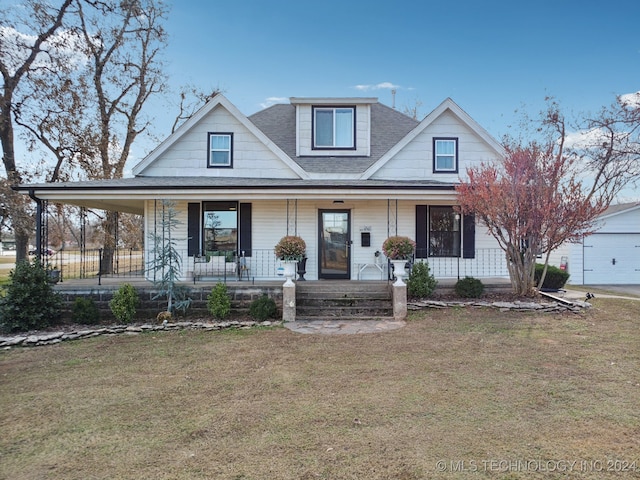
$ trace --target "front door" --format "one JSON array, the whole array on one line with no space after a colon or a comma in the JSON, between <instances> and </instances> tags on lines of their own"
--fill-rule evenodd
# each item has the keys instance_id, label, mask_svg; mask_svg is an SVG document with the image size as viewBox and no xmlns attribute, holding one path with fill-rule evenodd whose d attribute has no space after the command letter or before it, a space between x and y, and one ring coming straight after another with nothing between
<instances>
[{"instance_id":1,"label":"front door","mask_svg":"<svg viewBox=\"0 0 640 480\"><path fill-rule=\"evenodd\" d=\"M319 215L319 278L330 279L350 279L350 256L351 251L350 230L350 210L320 210Z\"/></svg>"}]
</instances>

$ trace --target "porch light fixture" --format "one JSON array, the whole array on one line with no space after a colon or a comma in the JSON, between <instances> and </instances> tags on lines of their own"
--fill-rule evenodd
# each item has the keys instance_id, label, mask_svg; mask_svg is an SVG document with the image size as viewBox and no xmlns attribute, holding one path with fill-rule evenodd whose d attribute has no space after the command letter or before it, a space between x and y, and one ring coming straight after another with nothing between
<instances>
[{"instance_id":1,"label":"porch light fixture","mask_svg":"<svg viewBox=\"0 0 640 480\"><path fill-rule=\"evenodd\" d=\"M333 204L344 204L344 201L342 200L335 200L334 199Z\"/></svg>"}]
</instances>

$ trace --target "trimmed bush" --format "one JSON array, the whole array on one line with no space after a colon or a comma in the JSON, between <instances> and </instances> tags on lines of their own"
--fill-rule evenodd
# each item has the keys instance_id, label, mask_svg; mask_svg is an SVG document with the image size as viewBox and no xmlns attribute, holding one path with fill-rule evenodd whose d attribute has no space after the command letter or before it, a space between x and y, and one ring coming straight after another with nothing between
<instances>
[{"instance_id":1,"label":"trimmed bush","mask_svg":"<svg viewBox=\"0 0 640 480\"><path fill-rule=\"evenodd\" d=\"M57 324L60 320L62 304L61 297L54 291L50 282L50 270L47 269L35 258L33 262L21 261L17 263L15 269L9 273L9 282L4 288L4 294L0 299L0 329L7 332L16 332L42 328Z\"/></svg>"},{"instance_id":2,"label":"trimmed bush","mask_svg":"<svg viewBox=\"0 0 640 480\"><path fill-rule=\"evenodd\" d=\"M565 271L555 266L549 265L547 271L542 287L542 289L554 291L561 289L564 287L570 276L570 274ZM536 286L538 285L544 268L544 264L536 264L534 277Z\"/></svg>"},{"instance_id":3,"label":"trimmed bush","mask_svg":"<svg viewBox=\"0 0 640 480\"><path fill-rule=\"evenodd\" d=\"M479 298L482 294L484 290L484 286L482 282L478 279L468 276L464 278L457 281L454 287L456 294L464 298Z\"/></svg>"},{"instance_id":4,"label":"trimmed bush","mask_svg":"<svg viewBox=\"0 0 640 480\"><path fill-rule=\"evenodd\" d=\"M212 316L217 319L222 319L228 316L231 310L231 300L227 290L227 286L223 283L217 283L212 289L207 298L207 309Z\"/></svg>"},{"instance_id":5,"label":"trimmed bush","mask_svg":"<svg viewBox=\"0 0 640 480\"><path fill-rule=\"evenodd\" d=\"M438 282L433 275L431 275L429 267L426 262L416 262L411 270L407 283L407 290L409 297L416 298L423 298L428 297L432 294L436 287Z\"/></svg>"},{"instance_id":6,"label":"trimmed bush","mask_svg":"<svg viewBox=\"0 0 640 480\"><path fill-rule=\"evenodd\" d=\"M100 312L92 298L76 297L72 309L72 322L87 325L91 325L99 323L100 317Z\"/></svg>"},{"instance_id":7,"label":"trimmed bush","mask_svg":"<svg viewBox=\"0 0 640 480\"><path fill-rule=\"evenodd\" d=\"M139 297L137 291L131 284L125 283L117 290L109 304L110 309L117 320L124 323L130 323L135 317L137 307L139 303Z\"/></svg>"},{"instance_id":8,"label":"trimmed bush","mask_svg":"<svg viewBox=\"0 0 640 480\"><path fill-rule=\"evenodd\" d=\"M249 313L251 317L257 320L264 321L270 318L275 318L277 315L277 307L275 301L271 298L264 294L262 297L256 299L250 304Z\"/></svg>"}]
</instances>

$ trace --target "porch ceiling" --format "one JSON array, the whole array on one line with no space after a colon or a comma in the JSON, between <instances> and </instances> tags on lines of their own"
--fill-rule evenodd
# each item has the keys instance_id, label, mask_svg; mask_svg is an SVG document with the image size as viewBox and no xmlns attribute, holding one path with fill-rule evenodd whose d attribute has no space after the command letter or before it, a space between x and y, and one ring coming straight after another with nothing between
<instances>
[{"instance_id":1,"label":"porch ceiling","mask_svg":"<svg viewBox=\"0 0 640 480\"><path fill-rule=\"evenodd\" d=\"M79 182L20 185L15 189L36 198L70 205L140 214L144 214L144 201L164 198L183 200L223 199L228 200L291 199L324 200L361 200L384 199L413 200L453 200L455 196L455 184L438 182L387 180L320 180L184 177L136 177L124 179Z\"/></svg>"}]
</instances>

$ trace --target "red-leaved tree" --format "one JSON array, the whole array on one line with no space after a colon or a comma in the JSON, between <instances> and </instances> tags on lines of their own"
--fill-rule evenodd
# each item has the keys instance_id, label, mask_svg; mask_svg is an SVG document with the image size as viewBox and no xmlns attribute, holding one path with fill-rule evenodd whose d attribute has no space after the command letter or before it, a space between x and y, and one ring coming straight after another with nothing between
<instances>
[{"instance_id":1,"label":"red-leaved tree","mask_svg":"<svg viewBox=\"0 0 640 480\"><path fill-rule=\"evenodd\" d=\"M467 170L468 181L461 183L456 189L459 195L460 209L463 213L474 213L505 252L510 279L515 294L529 296L536 294L534 279L536 258L539 254L545 256L545 266L551 252L565 242L577 241L583 236L593 232L596 218L608 206L601 200L595 200L586 193L582 183L577 176L573 157L569 158L564 155L562 144L550 142L544 146L534 143L524 146L506 146L506 155L502 164L484 164ZM544 273L540 285L544 279Z\"/></svg>"}]
</instances>

